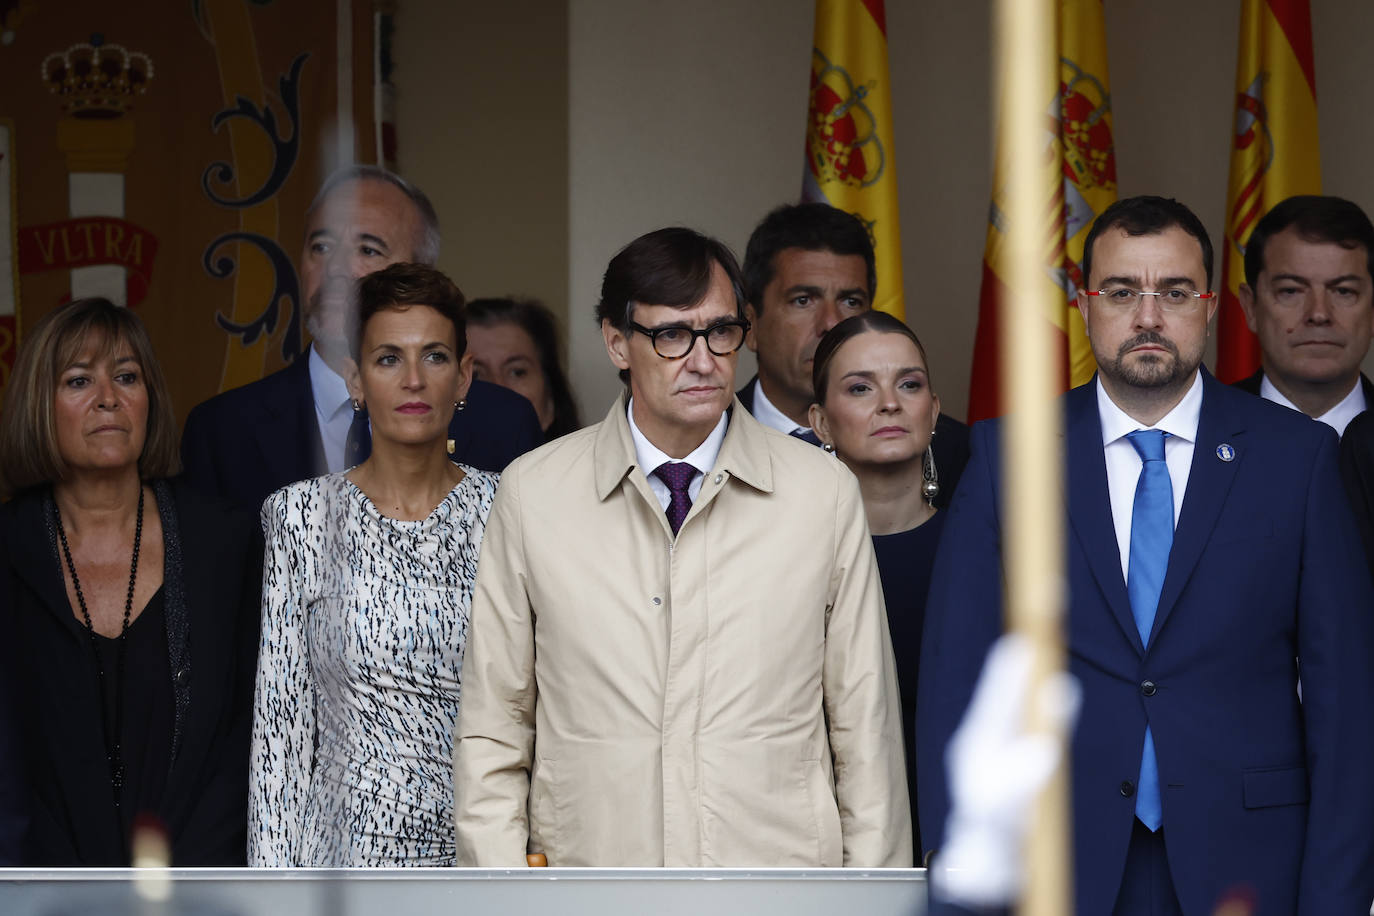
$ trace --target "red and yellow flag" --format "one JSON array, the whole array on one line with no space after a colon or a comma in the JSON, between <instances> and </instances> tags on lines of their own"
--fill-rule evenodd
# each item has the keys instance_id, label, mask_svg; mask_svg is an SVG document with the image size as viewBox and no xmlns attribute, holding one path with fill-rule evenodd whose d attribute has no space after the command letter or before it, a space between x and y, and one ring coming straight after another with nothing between
<instances>
[{"instance_id":1,"label":"red and yellow flag","mask_svg":"<svg viewBox=\"0 0 1374 916\"><path fill-rule=\"evenodd\" d=\"M1075 297L1085 280L1081 270L1084 240L1095 216L1117 199L1115 158L1102 0L1059 0L1056 57L1060 60L1058 85L1044 86L1045 133L1043 147L1030 153L1042 157L1040 197L1045 201L1044 284L1052 289L1054 306L1047 318L1058 331L1064 388L1088 382L1096 368ZM1003 363L999 346L999 305L1013 295L1006 282L1004 202L1006 198L1006 157L1012 153L1001 139L1007 130L1000 128L980 295L969 404L969 422L1000 415Z\"/></svg>"},{"instance_id":2,"label":"red and yellow flag","mask_svg":"<svg viewBox=\"0 0 1374 916\"><path fill-rule=\"evenodd\" d=\"M822 202L854 214L867 226L875 249L877 276L875 307L904 319L901 251L884 0L817 0L810 82L810 101L806 137L806 161L802 197L804 202Z\"/></svg>"},{"instance_id":3,"label":"red and yellow flag","mask_svg":"<svg viewBox=\"0 0 1374 916\"><path fill-rule=\"evenodd\" d=\"M1320 163L1313 46L1309 0L1244 0L1241 16L1236 84L1236 102L1227 199L1216 375L1226 383L1249 376L1260 368L1259 342L1249 330L1239 304L1238 289L1244 280L1243 249L1256 222L1274 205L1295 194L1320 194Z\"/></svg>"}]
</instances>

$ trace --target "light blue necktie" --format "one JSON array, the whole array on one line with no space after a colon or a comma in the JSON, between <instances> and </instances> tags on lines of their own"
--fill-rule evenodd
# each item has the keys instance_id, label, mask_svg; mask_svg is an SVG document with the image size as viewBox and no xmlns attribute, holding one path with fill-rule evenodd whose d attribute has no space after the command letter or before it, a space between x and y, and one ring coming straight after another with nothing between
<instances>
[{"instance_id":1,"label":"light blue necktie","mask_svg":"<svg viewBox=\"0 0 1374 916\"><path fill-rule=\"evenodd\" d=\"M1142 466L1133 502L1127 584L1132 613L1143 645L1147 645L1157 611L1173 539L1174 521L1172 486L1165 458L1165 433L1159 429L1135 430L1126 436L1141 458ZM1156 754L1151 730L1147 724L1138 781L1135 814L1152 832L1158 830L1162 822L1162 803Z\"/></svg>"}]
</instances>

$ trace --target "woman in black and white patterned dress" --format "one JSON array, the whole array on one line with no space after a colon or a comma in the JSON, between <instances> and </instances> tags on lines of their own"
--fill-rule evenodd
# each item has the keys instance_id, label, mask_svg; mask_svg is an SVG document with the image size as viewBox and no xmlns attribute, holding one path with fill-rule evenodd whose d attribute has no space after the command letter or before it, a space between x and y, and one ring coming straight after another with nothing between
<instances>
[{"instance_id":1,"label":"woman in black and white patterned dress","mask_svg":"<svg viewBox=\"0 0 1374 916\"><path fill-rule=\"evenodd\" d=\"M263 592L263 621L255 699L248 841L248 863L261 866L390 866L454 864L452 746L473 581L497 476L449 461L446 449L447 428L469 385L471 356L464 356L463 296L442 273L419 265L397 264L364 278L358 286L359 326L352 353L359 369L349 385L356 409L368 408L372 442L370 457L348 471L290 485L269 497L262 510L267 546Z\"/></svg>"}]
</instances>

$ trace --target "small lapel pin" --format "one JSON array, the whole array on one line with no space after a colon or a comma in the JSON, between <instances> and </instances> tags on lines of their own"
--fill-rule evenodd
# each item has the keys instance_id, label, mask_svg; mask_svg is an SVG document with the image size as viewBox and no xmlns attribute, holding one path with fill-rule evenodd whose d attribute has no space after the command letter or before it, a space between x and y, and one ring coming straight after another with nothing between
<instances>
[{"instance_id":1,"label":"small lapel pin","mask_svg":"<svg viewBox=\"0 0 1374 916\"><path fill-rule=\"evenodd\" d=\"M1224 443L1217 447L1216 452L1217 457L1224 462L1230 462L1234 460L1236 453L1233 447L1230 444Z\"/></svg>"}]
</instances>

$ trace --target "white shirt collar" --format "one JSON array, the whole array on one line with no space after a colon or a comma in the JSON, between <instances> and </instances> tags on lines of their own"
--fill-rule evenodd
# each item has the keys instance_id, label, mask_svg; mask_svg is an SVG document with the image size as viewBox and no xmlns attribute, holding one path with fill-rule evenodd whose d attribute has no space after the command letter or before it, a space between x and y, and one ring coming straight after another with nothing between
<instances>
[{"instance_id":1,"label":"white shirt collar","mask_svg":"<svg viewBox=\"0 0 1374 916\"><path fill-rule=\"evenodd\" d=\"M692 465L699 473L704 474L713 468L724 439L728 423L728 412L723 412L714 429L698 447L683 459L673 459L649 441L636 425L633 412L633 398L627 406L627 417L639 467L647 478L657 468L666 462L681 460Z\"/></svg>"},{"instance_id":2,"label":"white shirt collar","mask_svg":"<svg viewBox=\"0 0 1374 916\"><path fill-rule=\"evenodd\" d=\"M1337 404L1323 415L1313 418L1332 427L1339 436L1343 436L1346 426L1359 414L1365 411L1368 406L1364 395L1362 379L1357 378L1352 390ZM1263 398L1294 410L1302 411L1277 389L1266 374L1262 376L1260 394Z\"/></svg>"},{"instance_id":3,"label":"white shirt collar","mask_svg":"<svg viewBox=\"0 0 1374 916\"><path fill-rule=\"evenodd\" d=\"M1200 371L1195 374L1194 382L1182 399L1173 409L1150 428L1159 429L1190 443L1196 443L1202 400L1202 384ZM1108 395L1099 377L1096 382L1098 406L1101 423L1104 447L1135 430L1143 428L1141 424L1123 411Z\"/></svg>"},{"instance_id":4,"label":"white shirt collar","mask_svg":"<svg viewBox=\"0 0 1374 916\"><path fill-rule=\"evenodd\" d=\"M308 365L315 407L318 415L324 422L333 418L346 406L350 406L350 398L346 383L323 359L312 344L308 358Z\"/></svg>"},{"instance_id":5,"label":"white shirt collar","mask_svg":"<svg viewBox=\"0 0 1374 916\"><path fill-rule=\"evenodd\" d=\"M752 414L755 420L765 426L789 435L795 431L810 431L810 427L800 426L776 407L767 397L764 392L760 381L756 380L754 384L754 397Z\"/></svg>"}]
</instances>

